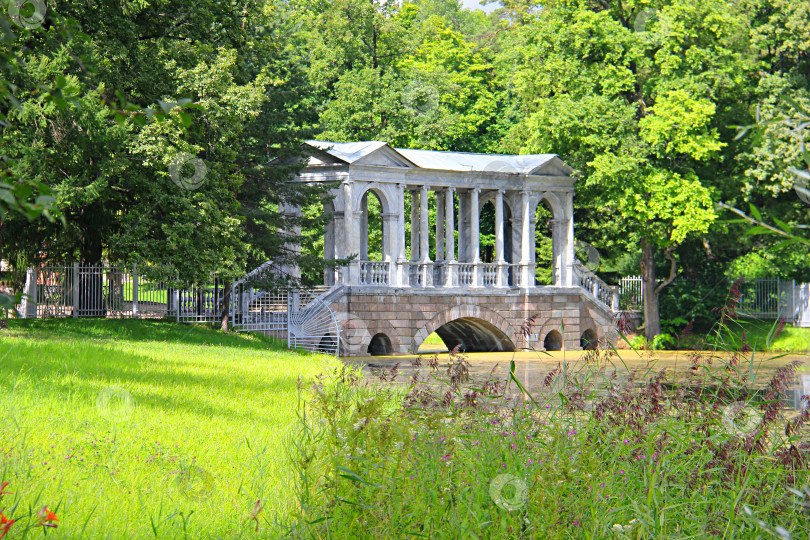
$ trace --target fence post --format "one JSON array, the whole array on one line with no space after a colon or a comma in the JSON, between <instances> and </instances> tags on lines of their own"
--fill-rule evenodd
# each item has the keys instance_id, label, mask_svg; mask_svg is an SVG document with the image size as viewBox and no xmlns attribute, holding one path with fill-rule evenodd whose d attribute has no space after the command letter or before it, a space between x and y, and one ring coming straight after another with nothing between
<instances>
[{"instance_id":1,"label":"fence post","mask_svg":"<svg viewBox=\"0 0 810 540\"><path fill-rule=\"evenodd\" d=\"M176 313L176 322L180 323L180 305L181 299L180 290L175 288L174 293L174 298Z\"/></svg>"},{"instance_id":2,"label":"fence post","mask_svg":"<svg viewBox=\"0 0 810 540\"><path fill-rule=\"evenodd\" d=\"M133 264L132 283L132 314L133 318L138 318L138 281L137 264Z\"/></svg>"},{"instance_id":3,"label":"fence post","mask_svg":"<svg viewBox=\"0 0 810 540\"><path fill-rule=\"evenodd\" d=\"M73 262L73 281L72 285L73 295L73 312L72 314L73 318L78 318L79 314L79 301L80 289L79 285L80 273L80 262Z\"/></svg>"},{"instance_id":4,"label":"fence post","mask_svg":"<svg viewBox=\"0 0 810 540\"><path fill-rule=\"evenodd\" d=\"M35 268L28 268L26 272L26 280L21 301L21 311L22 318L37 318L37 274Z\"/></svg>"}]
</instances>

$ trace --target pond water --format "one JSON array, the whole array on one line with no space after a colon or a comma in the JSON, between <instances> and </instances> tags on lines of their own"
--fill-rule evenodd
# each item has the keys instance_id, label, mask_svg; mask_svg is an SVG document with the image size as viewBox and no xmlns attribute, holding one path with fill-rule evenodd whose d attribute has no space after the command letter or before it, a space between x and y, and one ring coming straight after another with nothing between
<instances>
[{"instance_id":1,"label":"pond water","mask_svg":"<svg viewBox=\"0 0 810 540\"><path fill-rule=\"evenodd\" d=\"M588 364L584 358L585 351L531 352L522 351L514 353L470 353L466 355L470 366L470 374L473 381L485 381L492 376L504 381L508 378L510 363L514 359L516 376L530 393L539 392L547 375L563 361L570 372L588 371ZM669 383L685 382L689 377L693 364L689 356L695 351L656 351L649 353L630 351L619 351L619 358L614 357L604 371L609 377L614 370L620 378L633 371L635 381L644 381L666 368ZM755 388L764 388L778 369L794 361L805 363L799 369L792 388L783 398L785 407L793 410L802 408L801 396L810 394L810 355L758 353L748 354L741 362L741 368L748 372ZM449 354L424 347L420 350L422 367L416 367L412 364L418 355L343 358L344 363L362 368L365 375L373 379L398 364L399 375L396 380L401 384L407 383L415 373L419 372L422 379L426 379L432 370L428 366L428 360L436 354L441 366L448 366ZM725 353L707 352L700 353L706 358L714 355L711 368L713 375L722 375L722 361L729 356ZM445 373L440 367L439 373Z\"/></svg>"}]
</instances>

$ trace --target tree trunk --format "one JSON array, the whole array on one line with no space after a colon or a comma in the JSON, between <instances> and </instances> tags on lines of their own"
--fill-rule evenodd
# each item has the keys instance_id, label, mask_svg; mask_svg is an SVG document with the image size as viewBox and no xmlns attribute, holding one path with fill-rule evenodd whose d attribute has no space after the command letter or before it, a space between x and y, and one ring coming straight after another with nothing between
<instances>
[{"instance_id":1,"label":"tree trunk","mask_svg":"<svg viewBox=\"0 0 810 540\"><path fill-rule=\"evenodd\" d=\"M231 299L232 285L230 281L226 281L224 287L223 300L222 304L221 321L221 331L228 333L229 314L230 304Z\"/></svg>"},{"instance_id":2,"label":"tree trunk","mask_svg":"<svg viewBox=\"0 0 810 540\"><path fill-rule=\"evenodd\" d=\"M642 254L640 268L641 266L644 307L645 337L650 341L661 332L660 322L659 301L661 291L675 279L677 267L676 259L672 254L673 247L666 248L664 255L666 259L670 261L670 272L667 278L658 285L655 272L655 245L650 242L648 238L643 238L641 242Z\"/></svg>"},{"instance_id":3,"label":"tree trunk","mask_svg":"<svg viewBox=\"0 0 810 540\"><path fill-rule=\"evenodd\" d=\"M658 293L656 290L656 280L654 260L654 246L650 244L647 238L643 238L641 242L642 253L641 258L641 270L643 293L643 300L645 335L648 340L652 340L656 335L660 334L660 323Z\"/></svg>"}]
</instances>

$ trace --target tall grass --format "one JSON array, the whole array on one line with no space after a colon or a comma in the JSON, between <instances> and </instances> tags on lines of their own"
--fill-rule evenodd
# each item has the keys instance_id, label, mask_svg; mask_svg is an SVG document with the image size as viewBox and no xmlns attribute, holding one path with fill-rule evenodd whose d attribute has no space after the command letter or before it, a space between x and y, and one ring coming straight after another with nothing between
<instances>
[{"instance_id":1,"label":"tall grass","mask_svg":"<svg viewBox=\"0 0 810 540\"><path fill-rule=\"evenodd\" d=\"M733 538L807 538L810 531L810 429L810 409L792 415L782 408L780 397L794 380L796 362L780 368L768 381L758 381L749 349L694 353L688 380L677 383L651 359L644 370L627 370L612 347L604 346L587 354L585 365L574 372L565 360L548 373L538 388L524 388L512 368L509 380L470 380L467 359L455 350L442 366L437 357L416 360L412 379L391 385L401 378L396 368L381 385L364 380L345 368L334 370L301 396L295 459L299 508L286 527L289 536L327 538L690 538L722 537ZM731 318L723 316L716 337L727 334Z\"/></svg>"}]
</instances>

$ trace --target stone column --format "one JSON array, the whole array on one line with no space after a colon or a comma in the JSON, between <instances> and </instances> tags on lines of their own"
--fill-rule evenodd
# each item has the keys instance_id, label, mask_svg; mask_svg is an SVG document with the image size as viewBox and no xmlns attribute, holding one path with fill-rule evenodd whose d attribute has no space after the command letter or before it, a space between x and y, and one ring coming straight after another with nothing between
<instances>
[{"instance_id":1,"label":"stone column","mask_svg":"<svg viewBox=\"0 0 810 540\"><path fill-rule=\"evenodd\" d=\"M532 223L530 212L530 192L526 190L521 192L521 234L520 287L525 289L534 285L533 281L531 277L533 273L532 269L535 260L534 239L534 232L531 227Z\"/></svg>"},{"instance_id":2,"label":"stone column","mask_svg":"<svg viewBox=\"0 0 810 540\"><path fill-rule=\"evenodd\" d=\"M325 225L324 248L324 257L325 261L332 261L336 259L335 246L335 229L336 225L334 215L333 215L331 220ZM335 269L330 267L324 269L324 285L331 286L335 284Z\"/></svg>"},{"instance_id":3,"label":"stone column","mask_svg":"<svg viewBox=\"0 0 810 540\"><path fill-rule=\"evenodd\" d=\"M574 219L573 221L573 192L565 194L564 201L566 216L564 232L564 243L565 273L564 282L566 286L573 286L574 282L574 274L573 269L575 258Z\"/></svg>"},{"instance_id":4,"label":"stone column","mask_svg":"<svg viewBox=\"0 0 810 540\"><path fill-rule=\"evenodd\" d=\"M495 245L495 263L497 264L496 287L508 287L508 282L506 272L506 264L504 256L504 221L503 202L504 190L497 190L495 198L495 234L496 238Z\"/></svg>"},{"instance_id":5,"label":"stone column","mask_svg":"<svg viewBox=\"0 0 810 540\"><path fill-rule=\"evenodd\" d=\"M26 269L26 280L24 285L20 311L21 318L37 319L37 300L38 288L37 277L38 279L37 271L30 267ZM74 275L74 282L78 282L78 276ZM77 310L74 309L74 316L77 316Z\"/></svg>"},{"instance_id":6,"label":"stone column","mask_svg":"<svg viewBox=\"0 0 810 540\"><path fill-rule=\"evenodd\" d=\"M359 237L360 243L360 252L359 257L361 261L369 261L368 250L368 205L368 190L363 195L360 202L360 233Z\"/></svg>"},{"instance_id":7,"label":"stone column","mask_svg":"<svg viewBox=\"0 0 810 540\"><path fill-rule=\"evenodd\" d=\"M407 269L408 269L406 253L405 218L405 184L398 184L398 199L397 203L398 207L397 213L398 213L397 229L396 234L397 239L396 278L395 285L402 287L408 284L407 277L408 279Z\"/></svg>"},{"instance_id":8,"label":"stone column","mask_svg":"<svg viewBox=\"0 0 810 540\"><path fill-rule=\"evenodd\" d=\"M445 262L444 287L453 287L457 285L458 281L456 276L457 272L457 264L455 258L454 218L454 198L455 188L450 187L445 194L445 213Z\"/></svg>"},{"instance_id":9,"label":"stone column","mask_svg":"<svg viewBox=\"0 0 810 540\"><path fill-rule=\"evenodd\" d=\"M564 269L565 263L564 259L563 232L566 224L566 220L556 219L552 219L552 253L554 285L559 287L564 285Z\"/></svg>"},{"instance_id":10,"label":"stone column","mask_svg":"<svg viewBox=\"0 0 810 540\"><path fill-rule=\"evenodd\" d=\"M429 211L428 207L429 201L428 194L429 186L421 185L420 202L420 261L420 265L419 270L422 274L422 283L423 287L427 287L432 286L433 276L433 267L429 255Z\"/></svg>"},{"instance_id":11,"label":"stone column","mask_svg":"<svg viewBox=\"0 0 810 540\"><path fill-rule=\"evenodd\" d=\"M473 287L483 287L483 272L480 266L480 256L479 252L480 248L479 215L480 214L479 203L479 198L480 188L475 188L471 191L470 198L470 214L469 247L470 251L469 256L470 262L474 264L473 277Z\"/></svg>"},{"instance_id":12,"label":"stone column","mask_svg":"<svg viewBox=\"0 0 810 540\"><path fill-rule=\"evenodd\" d=\"M300 239L302 233L300 223L292 226L290 230L285 231L286 241L284 242L288 251L295 260L285 262L282 266L282 272L288 276L291 280L300 280L301 276L301 271L298 262L298 258L301 253L301 248ZM298 220L301 216L301 209L291 204L282 203L279 208L287 220Z\"/></svg>"},{"instance_id":13,"label":"stone column","mask_svg":"<svg viewBox=\"0 0 810 540\"><path fill-rule=\"evenodd\" d=\"M410 242L410 246L411 252L410 259L413 263L419 259L419 242L418 238L419 224L419 214L420 198L419 191L415 190L411 190L411 219Z\"/></svg>"},{"instance_id":14,"label":"stone column","mask_svg":"<svg viewBox=\"0 0 810 540\"><path fill-rule=\"evenodd\" d=\"M359 252L359 234L353 201L353 181L346 181L343 185L344 227L344 257L349 257L354 256L354 259L349 263L345 269L345 276L343 280L343 284L350 285L359 283L359 263L357 259Z\"/></svg>"},{"instance_id":15,"label":"stone column","mask_svg":"<svg viewBox=\"0 0 810 540\"><path fill-rule=\"evenodd\" d=\"M420 236L419 252L420 256L420 262L426 263L430 263L429 250L429 221L428 202L429 204L428 194L429 186L423 185L421 187L420 200L420 222L419 226Z\"/></svg>"},{"instance_id":16,"label":"stone column","mask_svg":"<svg viewBox=\"0 0 810 540\"><path fill-rule=\"evenodd\" d=\"M467 214L466 209L468 205L469 197L469 193L467 192L459 191L458 196L458 262L468 262L469 250L469 246L465 236L468 234L468 226L465 222L465 218Z\"/></svg>"},{"instance_id":17,"label":"stone column","mask_svg":"<svg viewBox=\"0 0 810 540\"><path fill-rule=\"evenodd\" d=\"M382 254L382 261L388 263L387 286L393 286L397 285L397 272L396 268L397 254L398 249L396 240L400 214L398 213L381 213L381 219L383 231Z\"/></svg>"},{"instance_id":18,"label":"stone column","mask_svg":"<svg viewBox=\"0 0 810 540\"><path fill-rule=\"evenodd\" d=\"M441 191L436 191L436 223L435 246L435 258L437 262L445 260L444 233L445 221L444 217L445 205L444 201L445 197L445 193Z\"/></svg>"}]
</instances>

